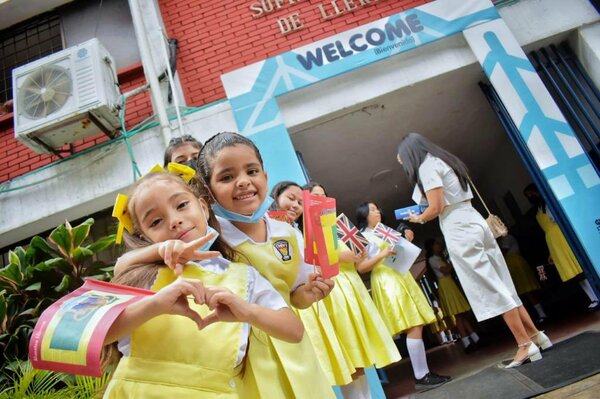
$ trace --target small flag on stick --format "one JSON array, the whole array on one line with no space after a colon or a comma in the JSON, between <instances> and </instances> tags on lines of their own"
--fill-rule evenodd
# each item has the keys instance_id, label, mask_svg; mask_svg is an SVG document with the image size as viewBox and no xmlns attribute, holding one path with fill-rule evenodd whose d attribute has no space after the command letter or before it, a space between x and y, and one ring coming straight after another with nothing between
<instances>
[{"instance_id":1,"label":"small flag on stick","mask_svg":"<svg viewBox=\"0 0 600 399\"><path fill-rule=\"evenodd\" d=\"M355 255L359 255L364 252L369 244L368 239L363 236L359 231L352 223L346 215L342 213L337 218L337 232L338 238L348 246L352 250Z\"/></svg>"}]
</instances>

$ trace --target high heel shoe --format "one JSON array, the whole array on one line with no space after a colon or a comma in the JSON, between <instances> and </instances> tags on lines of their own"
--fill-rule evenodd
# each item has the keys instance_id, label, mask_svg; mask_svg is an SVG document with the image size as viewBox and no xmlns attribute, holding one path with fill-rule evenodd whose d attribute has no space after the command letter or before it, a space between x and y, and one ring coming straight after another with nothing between
<instances>
[{"instance_id":1,"label":"high heel shoe","mask_svg":"<svg viewBox=\"0 0 600 399\"><path fill-rule=\"evenodd\" d=\"M539 349L537 345L530 341L530 342L518 345L519 348L526 347L528 348L528 352L526 357L524 359L518 360L513 359L512 362L505 366L505 369L513 368L518 367L525 363L530 361L533 362L543 359Z\"/></svg>"},{"instance_id":2,"label":"high heel shoe","mask_svg":"<svg viewBox=\"0 0 600 399\"><path fill-rule=\"evenodd\" d=\"M549 349L553 346L553 344L549 338L544 332L545 331L538 331L538 332L529 337L532 339L532 340L540 349L542 351Z\"/></svg>"}]
</instances>

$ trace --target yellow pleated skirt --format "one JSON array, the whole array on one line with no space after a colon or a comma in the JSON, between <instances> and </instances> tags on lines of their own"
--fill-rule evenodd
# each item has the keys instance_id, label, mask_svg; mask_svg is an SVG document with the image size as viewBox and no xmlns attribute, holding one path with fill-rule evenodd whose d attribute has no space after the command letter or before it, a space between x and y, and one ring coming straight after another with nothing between
<instances>
[{"instance_id":1,"label":"yellow pleated skirt","mask_svg":"<svg viewBox=\"0 0 600 399\"><path fill-rule=\"evenodd\" d=\"M350 358L351 364L354 368L367 368L373 365L379 368L384 367L401 359L400 354L386 326L353 264L340 262L340 274L335 277L335 287L330 294L322 301L328 311L332 323L343 348Z\"/></svg>"},{"instance_id":2,"label":"yellow pleated skirt","mask_svg":"<svg viewBox=\"0 0 600 399\"><path fill-rule=\"evenodd\" d=\"M465 297L456 284L452 277L446 276L439 279L438 283L439 289L440 305L445 315L452 315L452 316L469 311L471 308Z\"/></svg>"},{"instance_id":3,"label":"yellow pleated skirt","mask_svg":"<svg viewBox=\"0 0 600 399\"><path fill-rule=\"evenodd\" d=\"M518 294L521 295L533 291L541 289L541 287L535 274L526 260L521 255L515 254L511 254L504 256L511 276Z\"/></svg>"},{"instance_id":4,"label":"yellow pleated skirt","mask_svg":"<svg viewBox=\"0 0 600 399\"><path fill-rule=\"evenodd\" d=\"M306 333L313 346L320 364L329 381L330 385L345 385L352 382L352 374L356 371L352 364L351 358L346 352L340 342L332 323L325 305L321 302L317 302L307 309L294 309L304 325ZM340 335L344 333L340 331ZM336 288L335 286L332 293Z\"/></svg>"},{"instance_id":5,"label":"yellow pleated skirt","mask_svg":"<svg viewBox=\"0 0 600 399\"><path fill-rule=\"evenodd\" d=\"M299 398L317 398L336 399L335 395L330 383L320 365L311 342L306 334L301 342L296 344L283 341L273 338L260 330L252 328L249 341L245 371L235 379L240 399L276 399Z\"/></svg>"},{"instance_id":6,"label":"yellow pleated skirt","mask_svg":"<svg viewBox=\"0 0 600 399\"><path fill-rule=\"evenodd\" d=\"M406 331L413 327L430 324L436 320L432 309L420 288L410 273L400 274L391 268L380 263L371 271L371 289L374 302L389 332L393 335Z\"/></svg>"}]
</instances>

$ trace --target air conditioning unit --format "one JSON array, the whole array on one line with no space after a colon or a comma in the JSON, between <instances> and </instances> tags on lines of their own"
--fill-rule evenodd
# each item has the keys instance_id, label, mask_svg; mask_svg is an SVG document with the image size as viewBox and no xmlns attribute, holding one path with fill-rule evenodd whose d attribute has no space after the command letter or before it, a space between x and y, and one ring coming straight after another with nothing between
<instances>
[{"instance_id":1,"label":"air conditioning unit","mask_svg":"<svg viewBox=\"0 0 600 399\"><path fill-rule=\"evenodd\" d=\"M50 152L65 145L102 132L112 137L119 124L118 105L120 93L118 88L114 60L97 39L92 39L79 45L72 47L17 68L12 71L13 87L14 127L15 138L37 152Z\"/></svg>"}]
</instances>

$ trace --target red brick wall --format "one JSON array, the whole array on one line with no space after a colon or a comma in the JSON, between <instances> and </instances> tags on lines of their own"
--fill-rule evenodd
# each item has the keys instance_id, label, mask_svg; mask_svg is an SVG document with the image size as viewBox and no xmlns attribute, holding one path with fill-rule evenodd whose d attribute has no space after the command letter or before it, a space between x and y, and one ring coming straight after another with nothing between
<instances>
[{"instance_id":1,"label":"red brick wall","mask_svg":"<svg viewBox=\"0 0 600 399\"><path fill-rule=\"evenodd\" d=\"M360 8L327 21L323 20L317 6L328 3L332 0L301 0L298 4L291 5L285 0L282 9L254 19L249 6L259 0L219 0L215 1L195 0L159 0L164 22L169 36L178 39L179 43L177 66L186 99L189 105L198 106L224 98L225 94L220 79L221 74L329 36L426 3L431 0L380 0L376 4ZM290 14L298 11L305 28L284 36L280 33L276 19ZM336 0L339 5L343 4L343 0ZM353 0L357 5L360 0Z\"/></svg>"},{"instance_id":2,"label":"red brick wall","mask_svg":"<svg viewBox=\"0 0 600 399\"><path fill-rule=\"evenodd\" d=\"M14 134L12 114L0 117L0 183L4 182L51 163L60 159L56 156L36 153L15 139ZM151 102L148 91L128 99L126 111L126 128L133 126L152 114ZM121 69L118 74L122 92L126 92L144 84L145 80L141 64ZM99 134L74 143L74 149L75 153L79 152L108 140L108 137L103 134Z\"/></svg>"}]
</instances>

